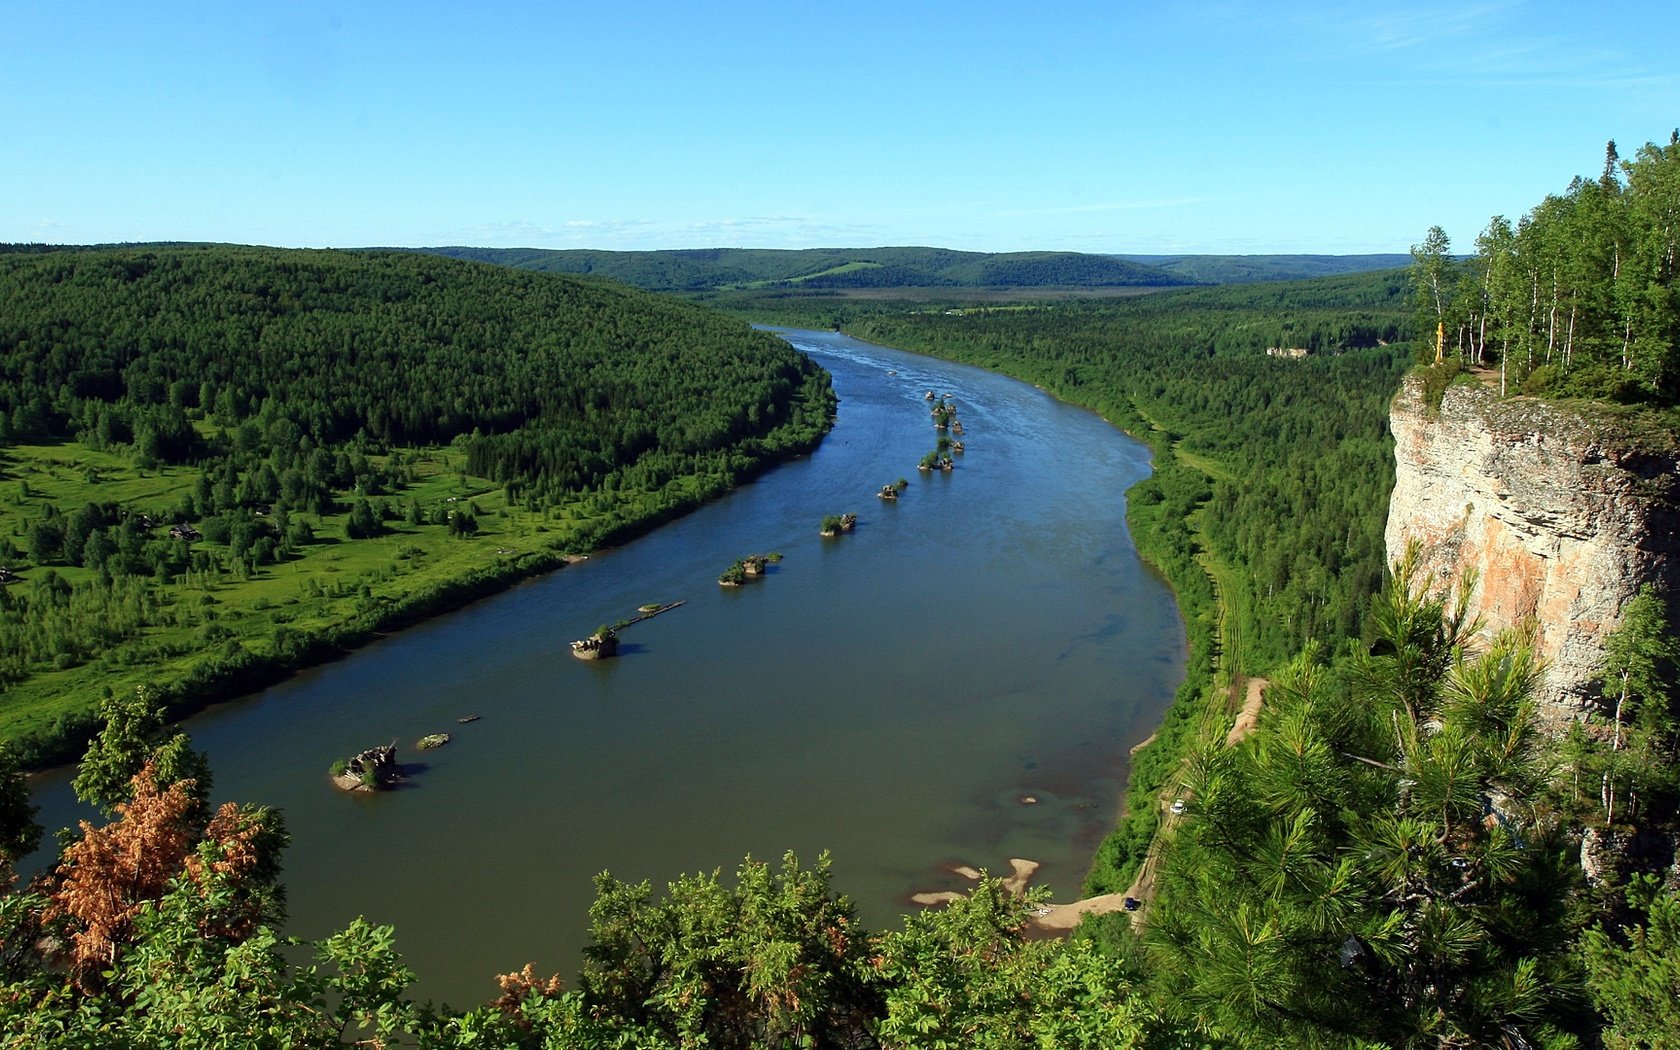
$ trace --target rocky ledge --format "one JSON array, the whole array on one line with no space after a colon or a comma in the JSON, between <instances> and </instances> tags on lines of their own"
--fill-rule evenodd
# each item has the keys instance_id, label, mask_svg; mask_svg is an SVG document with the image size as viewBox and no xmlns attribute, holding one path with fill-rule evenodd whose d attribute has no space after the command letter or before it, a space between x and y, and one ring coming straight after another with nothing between
<instances>
[{"instance_id":1,"label":"rocky ledge","mask_svg":"<svg viewBox=\"0 0 1680 1050\"><path fill-rule=\"evenodd\" d=\"M1398 561L1410 540L1422 543L1425 567L1440 582L1457 582L1472 568L1480 575L1473 606L1489 633L1531 621L1537 626L1539 651L1549 666L1540 688L1541 711L1547 722L1558 728L1602 695L1603 639L1618 625L1623 604L1648 582L1671 607L1680 592L1680 458L1673 436L1652 427L1645 431L1608 410L1525 398L1504 399L1480 383L1449 386L1438 408L1427 404L1419 376L1406 379L1390 413L1397 467L1386 532L1388 557Z\"/></svg>"}]
</instances>

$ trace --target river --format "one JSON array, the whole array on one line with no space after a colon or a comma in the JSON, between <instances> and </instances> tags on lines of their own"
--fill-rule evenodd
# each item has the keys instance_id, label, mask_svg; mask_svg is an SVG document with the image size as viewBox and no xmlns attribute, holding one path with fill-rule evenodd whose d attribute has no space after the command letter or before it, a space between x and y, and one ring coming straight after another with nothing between
<instances>
[{"instance_id":1,"label":"river","mask_svg":"<svg viewBox=\"0 0 1680 1050\"><path fill-rule=\"evenodd\" d=\"M396 926L398 948L420 977L415 994L461 1007L495 997L493 976L530 962L572 980L580 963L596 872L660 886L683 875L795 851L805 862L831 850L835 883L873 929L896 927L914 891L963 888L954 863L1007 873L1012 856L1041 861L1037 882L1072 900L1100 838L1117 818L1129 747L1153 732L1184 673L1184 629L1168 586L1140 562L1124 525L1124 490L1149 473L1148 450L1092 415L1008 378L824 332L788 331L783 335L833 373L839 420L819 449L632 543L395 635L256 695L197 715L185 725L215 769L215 797L280 806L293 839L285 859L291 935L317 939L359 915ZM332 760L393 739L412 775L405 789L375 796L344 795L326 782ZM626 629L619 659L593 664L571 659L566 643L647 603L681 600L685 606ZM936 442L925 392L950 394L966 430L954 472L918 473L916 463ZM36 796L49 830L78 817L64 770L46 777ZM781 552L766 578L726 591L714 580L738 556ZM858 513L855 532L827 541L816 534L826 514ZM450 745L421 755L412 741L439 730L454 734ZM910 485L896 504L878 500L877 490L902 476Z\"/></svg>"}]
</instances>

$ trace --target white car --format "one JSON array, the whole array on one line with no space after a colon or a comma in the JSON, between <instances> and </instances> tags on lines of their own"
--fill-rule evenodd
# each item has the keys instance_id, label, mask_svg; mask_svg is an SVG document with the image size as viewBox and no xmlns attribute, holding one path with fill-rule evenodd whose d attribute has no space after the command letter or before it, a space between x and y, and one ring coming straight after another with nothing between
<instances>
[{"instance_id":1,"label":"white car","mask_svg":"<svg viewBox=\"0 0 1680 1050\"><path fill-rule=\"evenodd\" d=\"M1175 816L1181 815L1185 812L1186 804L1182 798L1178 798L1171 804L1170 811Z\"/></svg>"}]
</instances>

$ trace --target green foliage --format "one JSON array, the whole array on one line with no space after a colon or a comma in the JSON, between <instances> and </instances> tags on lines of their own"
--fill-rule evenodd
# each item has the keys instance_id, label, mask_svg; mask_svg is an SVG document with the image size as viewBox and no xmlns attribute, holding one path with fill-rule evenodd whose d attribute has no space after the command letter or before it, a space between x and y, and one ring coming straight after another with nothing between
<instances>
[{"instance_id":1,"label":"green foliage","mask_svg":"<svg viewBox=\"0 0 1680 1050\"><path fill-rule=\"evenodd\" d=\"M1156 287L1194 283L1181 275L1117 257L1063 252L979 253L916 247L794 250L728 249L617 252L596 250L449 248L426 249L437 254L538 271L596 275L655 291L700 292L736 287L818 289L1075 287L1079 288Z\"/></svg>"},{"instance_id":2,"label":"green foliage","mask_svg":"<svg viewBox=\"0 0 1680 1050\"><path fill-rule=\"evenodd\" d=\"M1375 270L1390 270L1408 265L1408 256L1401 254L1380 254L1376 255L1245 255L1233 256L1211 255L1126 255L1121 258L1157 267L1200 284L1235 284L1276 281L1295 281Z\"/></svg>"},{"instance_id":3,"label":"green foliage","mask_svg":"<svg viewBox=\"0 0 1680 1050\"><path fill-rule=\"evenodd\" d=\"M597 899L591 910L591 943L580 982L580 991L598 1013L609 1013L672 1044L735 1047L829 1045L860 1029L876 1005L870 986L869 945L847 900L830 894L827 858L804 870L790 853L778 872L748 859L738 870L733 890L723 887L717 873L684 878L671 886L663 899L655 901L647 884L625 885L604 875L597 879Z\"/></svg>"},{"instance_id":4,"label":"green foliage","mask_svg":"<svg viewBox=\"0 0 1680 1050\"><path fill-rule=\"evenodd\" d=\"M143 686L130 694L108 696L100 705L100 716L105 724L84 755L73 785L78 798L108 814L131 798L133 777L150 761L159 787L190 779L195 785L193 793L201 802L207 799L212 785L206 757L190 748L190 739L182 732L166 737L163 708Z\"/></svg>"},{"instance_id":5,"label":"green foliage","mask_svg":"<svg viewBox=\"0 0 1680 1050\"><path fill-rule=\"evenodd\" d=\"M371 538L383 531L383 527L369 502L364 499L357 499L354 504L346 524L346 537L351 540Z\"/></svg>"},{"instance_id":6,"label":"green foliage","mask_svg":"<svg viewBox=\"0 0 1680 1050\"><path fill-rule=\"evenodd\" d=\"M1576 739L1582 745L1578 772L1599 780L1599 808L1593 818L1607 825L1645 820L1668 821L1680 794L1680 775L1675 771L1680 744L1676 737L1677 722L1670 690L1680 646L1673 634L1662 603L1649 583L1623 606L1620 624L1606 637L1604 675L1608 709L1591 714L1580 734L1590 738L1590 744Z\"/></svg>"},{"instance_id":7,"label":"green foliage","mask_svg":"<svg viewBox=\"0 0 1680 1050\"><path fill-rule=\"evenodd\" d=\"M0 413L13 446L0 448L0 470L27 479L0 492L0 534L24 548L4 558L23 580L0 591L0 738L16 740L27 763L68 758L86 737L96 686L151 681L172 708L252 686L392 626L559 564L562 556L660 523L822 437L834 405L826 374L777 339L707 310L625 289L408 253L303 252L212 246L0 254ZM408 499L406 522L390 511L398 494Z\"/></svg>"},{"instance_id":8,"label":"green foliage","mask_svg":"<svg viewBox=\"0 0 1680 1050\"><path fill-rule=\"evenodd\" d=\"M1461 264L1446 257L1446 236L1437 227L1414 254L1421 310L1428 315L1431 335L1438 321L1446 335L1443 350L1472 365L1497 365L1505 390L1554 397L1588 397L1672 405L1680 396L1680 140L1678 134L1663 145L1645 144L1631 161L1621 162L1612 141L1601 177L1574 179L1563 194L1548 196L1513 225L1496 215L1476 241L1477 254Z\"/></svg>"},{"instance_id":9,"label":"green foliage","mask_svg":"<svg viewBox=\"0 0 1680 1050\"><path fill-rule=\"evenodd\" d=\"M0 880L4 879L12 863L33 851L40 839L42 830L33 818L39 809L30 802L29 787L10 747L0 743Z\"/></svg>"},{"instance_id":10,"label":"green foliage","mask_svg":"<svg viewBox=\"0 0 1680 1050\"><path fill-rule=\"evenodd\" d=\"M1036 894L1023 899L1005 890L996 879L983 879L973 892L938 911L909 916L902 929L881 937L879 970L887 993L877 1031L884 1046L943 1048L1045 1046L1068 1047L1126 1047L1142 1045L1147 1034L1163 1029L1141 997L1133 998L1131 982L1111 961L1099 957L1088 942L1023 941L1020 935Z\"/></svg>"},{"instance_id":11,"label":"green foliage","mask_svg":"<svg viewBox=\"0 0 1680 1050\"><path fill-rule=\"evenodd\" d=\"M1680 1045L1680 894L1651 879L1637 882L1628 888L1628 901L1640 917L1639 921L1611 929L1590 929L1581 939L1581 953L1586 972L1586 983L1594 1003L1609 1021L1602 1038L1608 1050L1632 1050L1636 1048L1671 1048Z\"/></svg>"},{"instance_id":12,"label":"green foliage","mask_svg":"<svg viewBox=\"0 0 1680 1050\"><path fill-rule=\"evenodd\" d=\"M1277 676L1258 730L1238 748L1208 744L1188 763L1182 790L1190 806L1166 844L1165 875L1145 935L1173 1016L1244 1036L1256 1045L1346 1045L1379 1040L1388 1046L1564 1044L1563 1030L1579 1023L1566 990L1572 981L1565 913L1575 879L1560 858L1564 844L1556 826L1534 812L1546 763L1530 700L1539 668L1521 640L1504 636L1479 656L1468 653L1462 603L1431 592L1408 563L1402 563L1373 620L1374 651L1329 669L1302 658Z\"/></svg>"}]
</instances>

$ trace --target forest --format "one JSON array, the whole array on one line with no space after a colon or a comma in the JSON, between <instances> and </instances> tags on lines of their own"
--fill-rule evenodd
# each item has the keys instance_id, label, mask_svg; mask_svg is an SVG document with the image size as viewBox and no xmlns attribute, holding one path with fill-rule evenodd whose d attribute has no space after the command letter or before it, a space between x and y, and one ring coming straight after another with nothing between
<instances>
[{"instance_id":1,"label":"forest","mask_svg":"<svg viewBox=\"0 0 1680 1050\"><path fill-rule=\"evenodd\" d=\"M183 703L220 695L329 654L375 630L451 605L674 514L820 439L834 408L826 374L777 339L710 311L618 286L408 253L311 252L225 246L0 254L0 559L9 580L0 590L0 736L18 743L32 764L85 742L100 693L146 684Z\"/></svg>"},{"instance_id":2,"label":"forest","mask_svg":"<svg viewBox=\"0 0 1680 1050\"><path fill-rule=\"evenodd\" d=\"M643 288L701 297L720 291L775 288L807 293L870 289L917 289L928 291L964 289L1088 291L1098 289L1145 289L1188 285L1297 280L1405 266L1407 255L1312 256L1306 255L1102 255L1068 252L979 253L915 247L886 247L867 249L696 249L653 251L616 251L568 249L438 247L424 250L439 254L539 271L577 273L607 277Z\"/></svg>"},{"instance_id":3,"label":"forest","mask_svg":"<svg viewBox=\"0 0 1680 1050\"><path fill-rule=\"evenodd\" d=\"M1666 406L1680 402L1680 282L1675 281L1680 252L1680 135L1678 131L1664 144L1646 143L1629 162L1621 159L1615 142L1609 142L1599 177L1576 177L1562 193L1550 195L1515 222L1496 215L1474 240L1475 254L1463 259L1453 255L1451 239L1441 227L1433 227L1413 250L1418 331L1431 339L1435 361L1497 370L1502 389L1542 396L1599 398L1614 402Z\"/></svg>"},{"instance_id":4,"label":"forest","mask_svg":"<svg viewBox=\"0 0 1680 1050\"><path fill-rule=\"evenodd\" d=\"M745 860L733 875L698 873L661 888L599 877L583 971L570 984L527 967L486 982L486 1003L462 1008L413 1001L395 930L358 921L311 944L283 936L283 816L255 805L207 806L210 770L146 689L111 690L75 786L107 819L66 834L58 867L0 898L0 1028L8 1045L135 1046L1149 1047L1669 1047L1680 1029L1680 892L1633 861L1584 877L1582 838L1621 842L1673 833L1680 792L1675 682L1680 649L1660 597L1647 590L1627 605L1601 668L1615 695L1562 740L1541 733L1532 702L1539 664L1520 634L1481 640L1461 590L1445 593L1406 557L1388 567L1381 532L1393 470L1386 407L1406 367L1502 369L1511 392L1596 397L1669 407L1675 338L1658 200L1680 159L1673 140L1543 203L1520 229L1568 214L1600 218L1503 256L1454 257L1443 237L1427 237L1411 270L1161 293L1121 300L985 305L740 294L724 301L756 319L824 326L1009 373L1094 410L1151 444L1157 469L1126 501L1140 550L1176 587L1191 633L1190 676L1157 740L1134 763L1126 818L1100 852L1088 889L1119 890L1152 848L1162 874L1146 906L1089 920L1067 941L1028 936L1039 894L1013 895L992 879L947 908L908 915L897 930L867 930L831 883L828 858ZM0 882L40 838L16 757L0 749ZM1271 678L1254 732L1228 740L1234 686L1256 672ZM381 452L370 440L367 465L392 486L436 464ZM1528 298L1497 299L1494 260L1520 261ZM491 449L516 466L536 451L490 442ZM221 425L187 415L199 442ZM1608 230L1609 256L1583 248ZM358 527L395 527L377 514Z\"/></svg>"},{"instance_id":5,"label":"forest","mask_svg":"<svg viewBox=\"0 0 1680 1050\"><path fill-rule=\"evenodd\" d=\"M869 249L705 249L625 252L543 249L497 249L445 247L425 250L440 254L540 271L585 274L606 277L649 290L692 294L734 288L836 289L1025 287L1114 288L1174 286L1192 282L1166 270L1114 257L1067 252L980 253L917 247L888 247Z\"/></svg>"},{"instance_id":6,"label":"forest","mask_svg":"<svg viewBox=\"0 0 1680 1050\"><path fill-rule=\"evenodd\" d=\"M1159 268L1186 278L1196 284L1232 284L1268 281L1289 281L1403 267L1409 263L1409 256L1402 254L1344 255L1126 255L1121 258Z\"/></svg>"}]
</instances>

